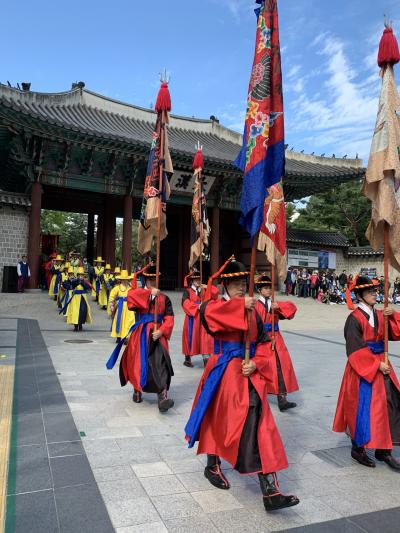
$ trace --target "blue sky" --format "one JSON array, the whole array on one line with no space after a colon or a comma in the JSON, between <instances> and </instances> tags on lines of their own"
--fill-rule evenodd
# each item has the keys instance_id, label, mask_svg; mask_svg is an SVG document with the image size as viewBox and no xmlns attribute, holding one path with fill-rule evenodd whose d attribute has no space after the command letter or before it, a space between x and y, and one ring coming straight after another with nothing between
<instances>
[{"instance_id":1,"label":"blue sky","mask_svg":"<svg viewBox=\"0 0 400 533\"><path fill-rule=\"evenodd\" d=\"M158 74L165 66L171 74L171 90L174 113L204 118L215 114L224 125L242 131L246 95L253 55L255 31L254 3L250 0L149 1L127 0L86 0L62 2L44 0L22 1L3 4L0 25L0 46L2 51L0 82L31 81L33 90L48 92L68 90L73 81L84 80L87 88L111 97L146 107L155 101L158 85ZM286 119L286 142L298 151L343 155L367 157L377 111L377 100L380 84L376 62L377 47L383 26L383 14L387 13L394 21L400 37L400 17L398 0L281 0L279 4Z\"/></svg>"}]
</instances>

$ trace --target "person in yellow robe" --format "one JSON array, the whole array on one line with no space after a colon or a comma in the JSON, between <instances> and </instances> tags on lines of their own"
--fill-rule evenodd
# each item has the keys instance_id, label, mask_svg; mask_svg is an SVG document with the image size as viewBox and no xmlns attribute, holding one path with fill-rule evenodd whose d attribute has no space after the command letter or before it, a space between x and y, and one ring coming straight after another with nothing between
<instances>
[{"instance_id":1,"label":"person in yellow robe","mask_svg":"<svg viewBox=\"0 0 400 533\"><path fill-rule=\"evenodd\" d=\"M67 308L67 324L74 324L74 331L82 331L83 324L91 324L92 322L91 311L87 296L87 292L92 288L88 281L84 277L85 273L83 267L78 267L77 276L71 283L72 289L72 296Z\"/></svg>"},{"instance_id":2,"label":"person in yellow robe","mask_svg":"<svg viewBox=\"0 0 400 533\"><path fill-rule=\"evenodd\" d=\"M108 301L107 309L107 313L110 317L112 316L111 303L111 302L115 300L115 295L117 291L119 285L119 281L117 278L121 273L121 269L118 265L114 270L113 274L112 285L112 289L111 289Z\"/></svg>"},{"instance_id":3,"label":"person in yellow robe","mask_svg":"<svg viewBox=\"0 0 400 533\"><path fill-rule=\"evenodd\" d=\"M94 262L94 275L93 280L92 297L95 298L95 301L98 302L101 285L100 278L103 274L104 272L104 268L103 263L105 263L105 261L101 258L103 257L98 256Z\"/></svg>"},{"instance_id":4,"label":"person in yellow robe","mask_svg":"<svg viewBox=\"0 0 400 533\"><path fill-rule=\"evenodd\" d=\"M131 327L135 322L135 312L128 310L127 303L127 296L130 289L130 282L132 279L127 270L122 270L120 275L116 277L119 281L119 285L115 286L110 295L110 308L113 319L111 333L111 337L116 338L118 343L119 340L127 335Z\"/></svg>"},{"instance_id":5,"label":"person in yellow robe","mask_svg":"<svg viewBox=\"0 0 400 533\"><path fill-rule=\"evenodd\" d=\"M81 266L81 261L79 255L80 254L75 251L72 251L70 254L70 263L74 271L74 275L76 276L77 274L78 267Z\"/></svg>"},{"instance_id":6,"label":"person in yellow robe","mask_svg":"<svg viewBox=\"0 0 400 533\"><path fill-rule=\"evenodd\" d=\"M61 268L63 261L62 255L57 255L55 259L53 260L53 264L50 270L52 275L52 276L48 293L51 298L57 301L58 294L60 281L60 276Z\"/></svg>"},{"instance_id":7,"label":"person in yellow robe","mask_svg":"<svg viewBox=\"0 0 400 533\"><path fill-rule=\"evenodd\" d=\"M63 302L63 306L59 314L63 314L63 316L66 316L69 303L72 297L73 292L72 283L75 278L74 270L72 266L71 265L68 269L67 274L67 278L62 284L63 288L65 292L65 297Z\"/></svg>"},{"instance_id":8,"label":"person in yellow robe","mask_svg":"<svg viewBox=\"0 0 400 533\"><path fill-rule=\"evenodd\" d=\"M65 296L65 289L63 285L64 281L68 280L68 270L71 266L69 262L65 262L60 270L59 281L59 286L57 298L57 304L59 309L62 309L64 304Z\"/></svg>"},{"instance_id":9,"label":"person in yellow robe","mask_svg":"<svg viewBox=\"0 0 400 533\"><path fill-rule=\"evenodd\" d=\"M111 268L110 264L106 264L104 269L104 273L100 277L100 289L98 303L101 308L105 310L107 309L109 298L110 292L112 288L113 284L113 276L111 272Z\"/></svg>"}]
</instances>

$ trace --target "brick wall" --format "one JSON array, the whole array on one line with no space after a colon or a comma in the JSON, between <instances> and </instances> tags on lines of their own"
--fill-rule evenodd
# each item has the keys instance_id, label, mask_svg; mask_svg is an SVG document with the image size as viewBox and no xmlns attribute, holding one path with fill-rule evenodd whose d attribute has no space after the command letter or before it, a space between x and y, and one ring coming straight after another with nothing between
<instances>
[{"instance_id":1,"label":"brick wall","mask_svg":"<svg viewBox=\"0 0 400 533\"><path fill-rule=\"evenodd\" d=\"M3 275L3 266L16 266L18 260L23 254L27 255L29 217L29 213L23 208L12 208L8 206L3 206L0 210L0 291L2 287Z\"/></svg>"},{"instance_id":2,"label":"brick wall","mask_svg":"<svg viewBox=\"0 0 400 533\"><path fill-rule=\"evenodd\" d=\"M377 276L383 275L384 271L383 259L383 255L376 256L351 256L347 258L347 269L348 273L356 274L363 268L376 268L377 272ZM396 270L389 266L389 279L392 284L396 277L400 275Z\"/></svg>"}]
</instances>

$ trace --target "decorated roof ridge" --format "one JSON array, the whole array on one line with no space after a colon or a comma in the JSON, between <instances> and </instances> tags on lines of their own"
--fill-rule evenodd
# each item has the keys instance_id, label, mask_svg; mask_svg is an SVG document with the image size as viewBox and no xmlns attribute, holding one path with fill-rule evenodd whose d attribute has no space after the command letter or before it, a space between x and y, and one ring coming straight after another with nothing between
<instances>
[{"instance_id":1,"label":"decorated roof ridge","mask_svg":"<svg viewBox=\"0 0 400 533\"><path fill-rule=\"evenodd\" d=\"M367 256L384 255L384 252L383 247L378 250L374 250L371 246L367 245L363 246L355 246L349 247L348 251L348 255L353 256Z\"/></svg>"},{"instance_id":2,"label":"decorated roof ridge","mask_svg":"<svg viewBox=\"0 0 400 533\"><path fill-rule=\"evenodd\" d=\"M5 85L0 83L0 98L3 97L22 103L28 102L34 104L50 104L53 106L74 105L79 104L109 113L118 115L136 120L140 120L147 123L155 123L157 115L154 110L118 100L86 89L74 88L68 91L47 93L46 92L26 91ZM239 133L225 126L220 124L218 120L207 119L171 114L170 115L170 126L185 131L197 131L203 133L213 134L225 140L233 143L239 146L242 142L242 135Z\"/></svg>"},{"instance_id":3,"label":"decorated roof ridge","mask_svg":"<svg viewBox=\"0 0 400 533\"><path fill-rule=\"evenodd\" d=\"M345 248L349 248L350 244L346 237L341 233L337 231L314 230L291 228L287 228L287 241L291 242L313 244L324 246L335 246Z\"/></svg>"}]
</instances>

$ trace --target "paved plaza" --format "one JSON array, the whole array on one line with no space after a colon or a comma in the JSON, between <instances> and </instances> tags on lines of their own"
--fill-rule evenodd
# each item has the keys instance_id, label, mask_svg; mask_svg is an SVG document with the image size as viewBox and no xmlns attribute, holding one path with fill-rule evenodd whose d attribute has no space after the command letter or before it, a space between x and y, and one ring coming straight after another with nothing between
<instances>
[{"instance_id":1,"label":"paved plaza","mask_svg":"<svg viewBox=\"0 0 400 533\"><path fill-rule=\"evenodd\" d=\"M74 333L58 315L54 303L44 294L0 295L0 365L16 364L13 429L8 487L7 532L113 532L121 533L202 532L254 532L287 530L356 532L377 531L400 531L400 476L381 463L372 471L352 462L348 438L330 431L345 360L343 325L348 312L345 306L328 306L305 300L293 299L299 308L297 318L281 326L294 362L301 390L289 397L299 404L296 409L280 414L274 396L270 401L274 415L284 441L290 464L279 476L282 490L295 493L301 500L297 507L266 515L256 476L239 476L226 465L226 474L232 486L230 491L215 490L203 476L204 458L186 447L183 431L202 370L202 361L196 358L193 370L183 366L180 344L183 320L180 304L180 293L170 293L176 314L176 323L171 344L171 353L175 371L171 391L176 406L166 414L159 414L155 395L145 395L142 405L133 404L131 387L120 388L117 364L113 371L106 371L105 363L115 344L109 336L110 321L93 303L94 324L81 333ZM395 368L400 370L400 347L391 342L390 350Z\"/></svg>"}]
</instances>

